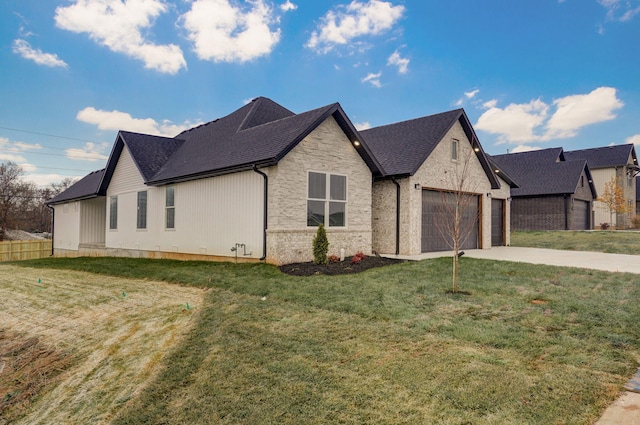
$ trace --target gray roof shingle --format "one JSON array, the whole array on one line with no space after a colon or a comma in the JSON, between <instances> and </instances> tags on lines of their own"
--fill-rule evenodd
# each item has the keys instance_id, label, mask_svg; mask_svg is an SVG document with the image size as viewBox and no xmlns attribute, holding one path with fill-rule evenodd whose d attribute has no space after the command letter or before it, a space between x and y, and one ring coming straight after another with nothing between
<instances>
[{"instance_id":1,"label":"gray roof shingle","mask_svg":"<svg viewBox=\"0 0 640 425\"><path fill-rule=\"evenodd\" d=\"M100 169L102 170L93 171L47 202L47 204L52 205L76 200L87 199L98 196L101 182L105 173L105 169Z\"/></svg>"},{"instance_id":2,"label":"gray roof shingle","mask_svg":"<svg viewBox=\"0 0 640 425\"><path fill-rule=\"evenodd\" d=\"M562 148L551 148L542 150L491 156L491 161L507 174L518 184L519 188L512 188L511 196L535 196L569 194L575 193L582 173L586 169L589 174L586 160L580 160L566 161L561 159L564 158Z\"/></svg>"},{"instance_id":3,"label":"gray roof shingle","mask_svg":"<svg viewBox=\"0 0 640 425\"><path fill-rule=\"evenodd\" d=\"M630 154L636 160L636 156L634 146L633 144L626 144L622 145L618 145L571 151L566 151L565 156L567 160L583 159L587 161L591 169L606 168L610 167L623 166L628 163Z\"/></svg>"}]
</instances>

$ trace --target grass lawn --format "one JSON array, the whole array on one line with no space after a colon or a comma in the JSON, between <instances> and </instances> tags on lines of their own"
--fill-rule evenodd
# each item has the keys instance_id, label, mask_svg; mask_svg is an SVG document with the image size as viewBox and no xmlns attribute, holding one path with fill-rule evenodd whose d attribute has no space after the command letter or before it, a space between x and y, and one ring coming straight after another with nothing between
<instances>
[{"instance_id":1,"label":"grass lawn","mask_svg":"<svg viewBox=\"0 0 640 425\"><path fill-rule=\"evenodd\" d=\"M324 424L328 423L423 424L591 424L618 395L623 385L636 369L640 355L640 292L635 275L482 260L461 257L461 288L472 295L449 295L451 259L438 259L379 268L355 275L291 277L271 266L113 258L51 259L18 263L32 276L58 269L71 269L129 279L146 279L208 289L200 306L195 311L191 328L155 369L155 378L132 398L122 402L113 424ZM0 265L0 274L13 273L14 266ZM84 423L71 417L66 423Z\"/></svg>"},{"instance_id":2,"label":"grass lawn","mask_svg":"<svg viewBox=\"0 0 640 425\"><path fill-rule=\"evenodd\" d=\"M627 254L640 255L640 233L632 231L522 231L511 233L511 245L514 246L583 251L590 251L610 253Z\"/></svg>"}]
</instances>

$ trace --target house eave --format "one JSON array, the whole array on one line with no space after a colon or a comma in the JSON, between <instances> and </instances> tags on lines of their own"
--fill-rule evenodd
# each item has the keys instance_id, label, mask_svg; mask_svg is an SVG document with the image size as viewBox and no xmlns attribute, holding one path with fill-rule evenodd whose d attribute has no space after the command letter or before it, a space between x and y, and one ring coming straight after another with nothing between
<instances>
[{"instance_id":1,"label":"house eave","mask_svg":"<svg viewBox=\"0 0 640 425\"><path fill-rule=\"evenodd\" d=\"M216 177L224 175L247 171L251 171L255 168L264 168L277 165L278 161L274 158L252 162L230 167L224 168L186 175L173 177L164 179L152 180L146 182L147 185L152 186L160 186L177 183L181 183L190 181Z\"/></svg>"}]
</instances>

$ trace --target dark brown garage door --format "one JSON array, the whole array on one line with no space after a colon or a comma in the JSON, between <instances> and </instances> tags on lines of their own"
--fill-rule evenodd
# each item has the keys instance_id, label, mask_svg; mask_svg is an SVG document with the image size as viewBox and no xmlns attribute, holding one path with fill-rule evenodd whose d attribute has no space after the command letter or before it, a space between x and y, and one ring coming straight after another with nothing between
<instances>
[{"instance_id":1,"label":"dark brown garage door","mask_svg":"<svg viewBox=\"0 0 640 425\"><path fill-rule=\"evenodd\" d=\"M492 208L491 212L492 246L500 246L504 245L504 200L500 199L492 199L491 204Z\"/></svg>"},{"instance_id":2,"label":"dark brown garage door","mask_svg":"<svg viewBox=\"0 0 640 425\"><path fill-rule=\"evenodd\" d=\"M455 198L453 193L424 190L422 196L422 229L421 246L422 252L445 251L452 249L451 238L450 233L445 230L453 221L452 213L448 213L455 204ZM468 236L461 246L462 249L471 249L478 248L479 222L479 207L478 196L474 195L464 195L468 198L467 206L463 212L463 229L469 229Z\"/></svg>"},{"instance_id":3,"label":"dark brown garage door","mask_svg":"<svg viewBox=\"0 0 640 425\"><path fill-rule=\"evenodd\" d=\"M586 230L590 229L589 222L590 211L589 210L589 202L585 201L578 200L574 200L574 207L573 230Z\"/></svg>"}]
</instances>

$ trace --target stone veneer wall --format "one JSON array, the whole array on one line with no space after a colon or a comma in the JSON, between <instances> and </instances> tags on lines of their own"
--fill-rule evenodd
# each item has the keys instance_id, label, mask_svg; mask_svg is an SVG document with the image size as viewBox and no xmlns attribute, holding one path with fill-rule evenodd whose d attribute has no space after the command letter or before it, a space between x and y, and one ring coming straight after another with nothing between
<instances>
[{"instance_id":1,"label":"stone veneer wall","mask_svg":"<svg viewBox=\"0 0 640 425\"><path fill-rule=\"evenodd\" d=\"M422 216L422 190L415 188L416 183L419 188L452 190L456 188L450 176L462 167L465 159L471 157L468 179L469 184L463 189L470 193L479 194L482 202L482 214L480 228L480 243L483 248L491 248L491 200L485 194L492 192L491 185L465 134L461 124L457 122L446 135L419 169L412 177L397 180L401 188L400 235L400 255L416 255L421 253ZM396 188L392 181L378 181L373 184L373 249L382 253L395 253ZM459 141L458 154L458 161L451 161L451 142L454 138Z\"/></svg>"},{"instance_id":2,"label":"stone veneer wall","mask_svg":"<svg viewBox=\"0 0 640 425\"><path fill-rule=\"evenodd\" d=\"M277 264L309 261L313 260L312 241L318 227L308 227L306 223L308 183L308 172L312 171L347 176L347 196L346 227L340 228L326 227L329 244L329 254L339 255L341 247L345 249L345 255L349 256L361 251L368 255L371 253L371 197L372 177L371 172L333 117L329 117L301 142L275 166L266 171L269 177L269 189L267 243L267 262Z\"/></svg>"}]
</instances>

